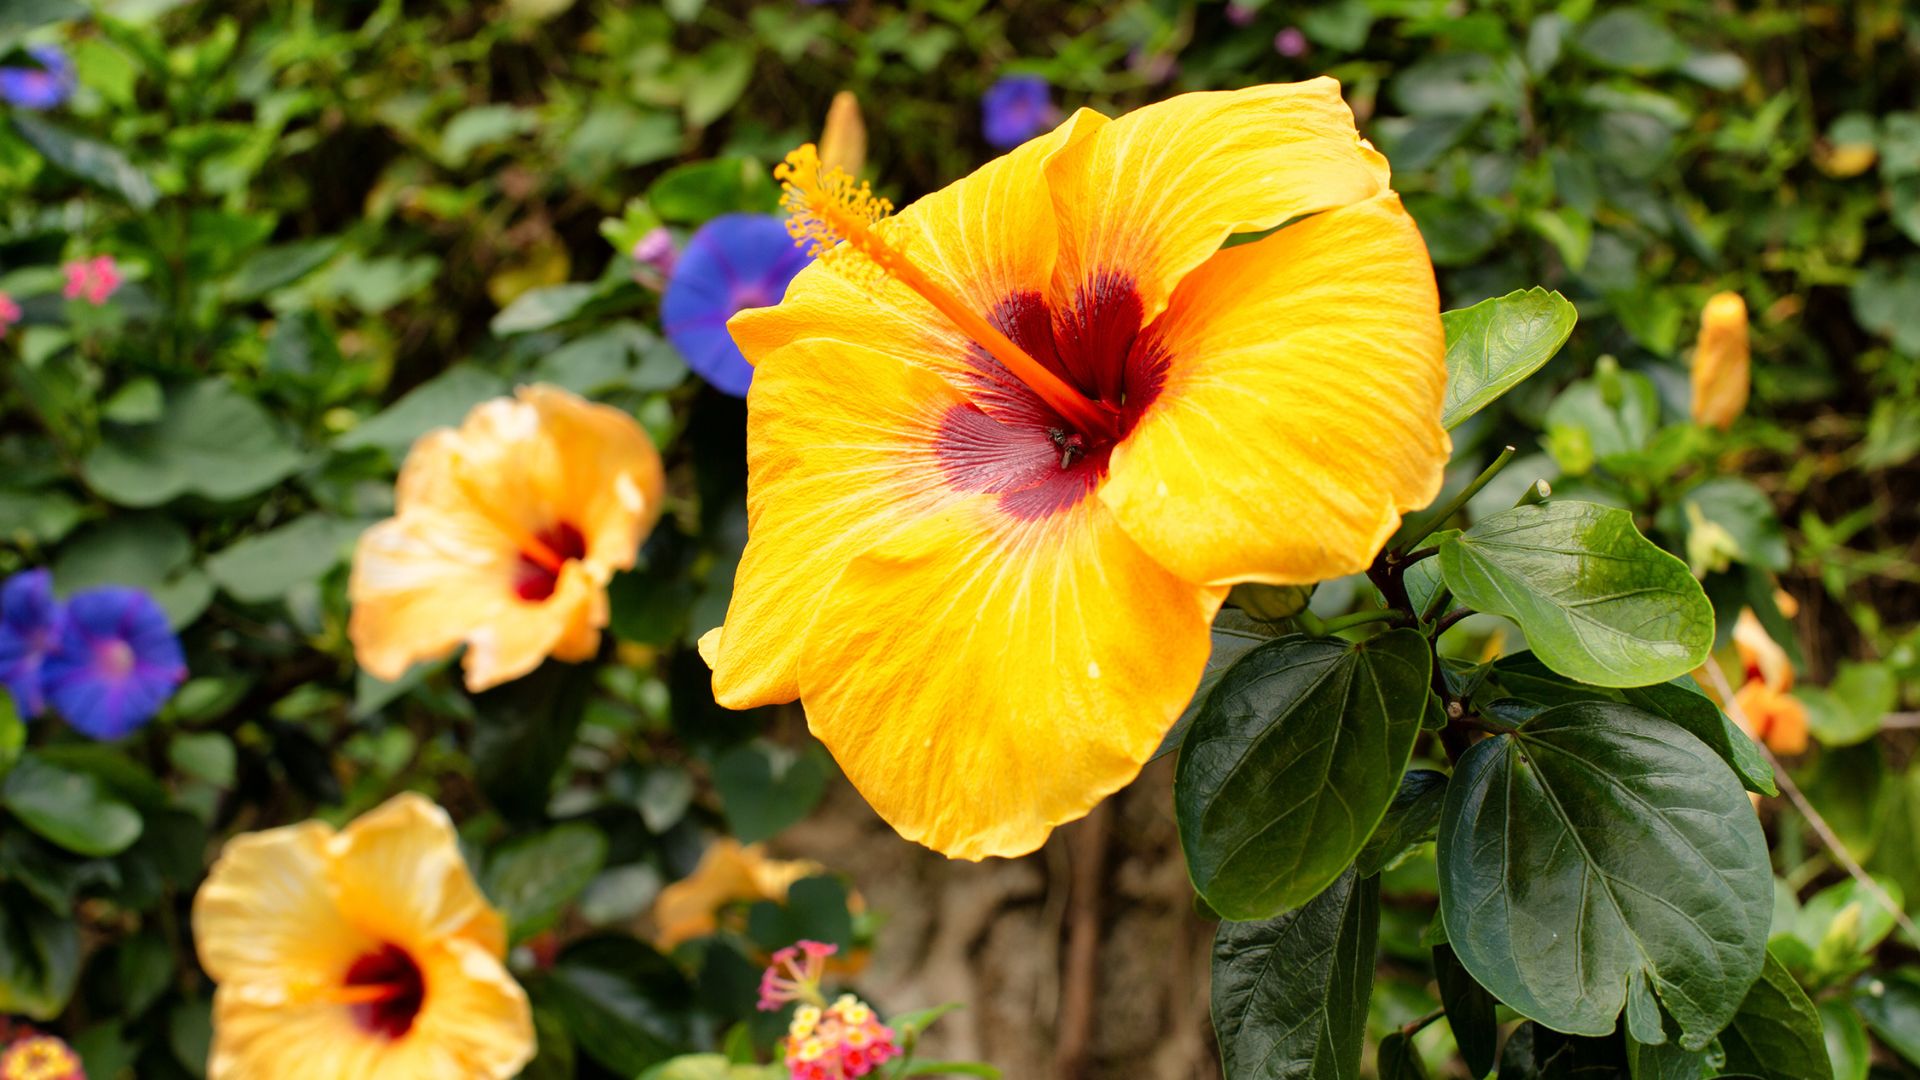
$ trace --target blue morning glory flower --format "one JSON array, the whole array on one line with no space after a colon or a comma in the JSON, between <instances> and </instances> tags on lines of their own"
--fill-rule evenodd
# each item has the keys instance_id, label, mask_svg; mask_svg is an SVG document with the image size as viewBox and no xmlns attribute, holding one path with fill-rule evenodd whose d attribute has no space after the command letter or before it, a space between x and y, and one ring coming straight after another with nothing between
<instances>
[{"instance_id":1,"label":"blue morning glory flower","mask_svg":"<svg viewBox=\"0 0 1920 1080\"><path fill-rule=\"evenodd\" d=\"M18 108L33 110L52 109L65 103L77 88L78 80L74 65L61 49L52 45L37 45L29 48L28 53L40 67L0 67L0 99Z\"/></svg>"},{"instance_id":2,"label":"blue morning glory flower","mask_svg":"<svg viewBox=\"0 0 1920 1080\"><path fill-rule=\"evenodd\" d=\"M662 319L667 336L693 370L726 394L745 397L754 371L726 330L725 321L742 309L775 305L782 300L788 283L810 259L789 234L781 218L756 214L728 214L711 220L695 232L680 255L662 301Z\"/></svg>"},{"instance_id":3,"label":"blue morning glory flower","mask_svg":"<svg viewBox=\"0 0 1920 1080\"><path fill-rule=\"evenodd\" d=\"M139 589L110 586L78 592L68 600L65 624L57 651L45 660L41 674L46 697L74 728L94 739L120 739L152 719L187 674L182 650L160 605Z\"/></svg>"},{"instance_id":4,"label":"blue morning glory flower","mask_svg":"<svg viewBox=\"0 0 1920 1080\"><path fill-rule=\"evenodd\" d=\"M1010 149L1050 129L1058 120L1058 112L1051 99L1051 89L1043 77L1029 75L1011 75L1000 78L981 98L983 130L988 143L999 149Z\"/></svg>"},{"instance_id":5,"label":"blue morning glory flower","mask_svg":"<svg viewBox=\"0 0 1920 1080\"><path fill-rule=\"evenodd\" d=\"M56 648L60 640L64 616L63 606L53 596L50 571L38 569L12 575L0 588L0 682L12 696L16 708L23 717L35 717L45 709L45 699L42 688L42 668L46 659Z\"/></svg>"}]
</instances>

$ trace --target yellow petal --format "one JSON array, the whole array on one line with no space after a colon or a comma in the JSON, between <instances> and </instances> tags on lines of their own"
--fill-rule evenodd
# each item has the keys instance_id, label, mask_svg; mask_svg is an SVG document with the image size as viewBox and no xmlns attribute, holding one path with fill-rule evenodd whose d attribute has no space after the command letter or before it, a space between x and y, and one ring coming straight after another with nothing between
<instances>
[{"instance_id":1,"label":"yellow petal","mask_svg":"<svg viewBox=\"0 0 1920 1080\"><path fill-rule=\"evenodd\" d=\"M1757 673L1765 684L1773 690L1784 692L1793 686L1794 673L1790 659L1784 648L1775 641L1751 608L1743 608L1738 616L1732 636L1743 667L1751 675Z\"/></svg>"},{"instance_id":2,"label":"yellow petal","mask_svg":"<svg viewBox=\"0 0 1920 1080\"><path fill-rule=\"evenodd\" d=\"M392 1047L388 1039L368 1033L354 1022L348 1010L332 1003L314 1002L267 1006L247 996L244 987L222 983L214 993L213 1034L208 1061L207 1080L338 1080L344 1076L381 1080L402 1075L382 1070Z\"/></svg>"},{"instance_id":3,"label":"yellow petal","mask_svg":"<svg viewBox=\"0 0 1920 1080\"><path fill-rule=\"evenodd\" d=\"M1365 569L1407 510L1427 505L1437 493L1451 444L1440 423L1445 378L1444 342L1433 275L1420 234L1391 191L1375 198L1309 218L1260 241L1223 250L1184 280L1160 323L1146 332L1169 357L1164 386L1134 430L1116 448L1101 496L1133 538L1163 565L1192 582L1309 583Z\"/></svg>"},{"instance_id":4,"label":"yellow petal","mask_svg":"<svg viewBox=\"0 0 1920 1080\"><path fill-rule=\"evenodd\" d=\"M503 922L478 889L459 850L457 835L445 811L419 794L404 793L361 816L331 841L330 852L339 906L345 917L379 939L417 954L446 937L469 939L496 956L504 956L506 941Z\"/></svg>"},{"instance_id":5,"label":"yellow petal","mask_svg":"<svg viewBox=\"0 0 1920 1080\"><path fill-rule=\"evenodd\" d=\"M306 823L238 836L227 843L193 900L193 936L203 970L229 991L228 997L263 1004L283 1003L334 983L354 958L380 942L342 916L333 899L329 850L336 834L319 821Z\"/></svg>"},{"instance_id":6,"label":"yellow petal","mask_svg":"<svg viewBox=\"0 0 1920 1080\"><path fill-rule=\"evenodd\" d=\"M748 394L749 539L738 569L726 621L713 647L701 645L713 668L715 699L730 709L790 700L799 695L798 659L803 642L840 570L905 520L954 497L940 470L936 440L944 414L965 404L959 392L934 374L862 346L808 338L783 349L763 363Z\"/></svg>"},{"instance_id":7,"label":"yellow petal","mask_svg":"<svg viewBox=\"0 0 1920 1080\"><path fill-rule=\"evenodd\" d=\"M587 562L602 581L607 571L632 568L640 545L660 516L664 501L664 475L659 456L645 432L633 418L619 409L589 402L556 387L537 385L520 388L518 398L539 412L541 433L552 448L553 471L547 478L560 516L580 529L587 541Z\"/></svg>"},{"instance_id":8,"label":"yellow petal","mask_svg":"<svg viewBox=\"0 0 1920 1080\"><path fill-rule=\"evenodd\" d=\"M874 809L903 836L955 857L1016 856L1036 849L1055 826L1075 819L1137 775L1197 686L1209 648L1208 625L1225 591L1195 588L1165 572L1120 530L1099 500L1088 498L1042 519L1022 520L1005 513L995 495L979 495L913 522L845 570L805 644L800 687L810 726Z\"/></svg>"},{"instance_id":9,"label":"yellow petal","mask_svg":"<svg viewBox=\"0 0 1920 1080\"><path fill-rule=\"evenodd\" d=\"M1321 78L1301 83L1259 86L1237 91L1184 94L1129 113L1062 151L1046 167L1061 245L1052 292L1057 306L1069 310L1084 291L1112 278L1130 279L1143 304L1142 324L1157 316L1184 275L1208 259L1231 233L1269 229L1291 219L1370 198L1387 188L1390 173L1385 159L1359 139L1351 113L1334 79Z\"/></svg>"},{"instance_id":10,"label":"yellow petal","mask_svg":"<svg viewBox=\"0 0 1920 1080\"><path fill-rule=\"evenodd\" d=\"M535 1049L534 1029L528 998L493 953L473 941L457 938L422 956L426 993L423 1006L412 1030L394 1042L384 1075L398 1079L419 1077L440 1080L510 1080L532 1059Z\"/></svg>"},{"instance_id":11,"label":"yellow petal","mask_svg":"<svg viewBox=\"0 0 1920 1080\"><path fill-rule=\"evenodd\" d=\"M1741 415L1747 404L1750 388L1750 355L1747 307L1741 295L1731 292L1722 292L1712 297L1705 306L1692 363L1691 376L1693 394L1692 415L1695 422L1725 430Z\"/></svg>"},{"instance_id":12,"label":"yellow petal","mask_svg":"<svg viewBox=\"0 0 1920 1080\"><path fill-rule=\"evenodd\" d=\"M1047 136L1034 139L961 180L919 200L877 226L876 231L907 254L942 285L1003 326L1014 317L1008 299L1016 295L1043 296L1053 269L1055 234L1043 170L1048 160L1106 123L1105 118L1084 109ZM781 305L743 311L728 322L729 330L749 361L759 365L774 351L796 340L819 338L881 350L939 372L960 387L973 387L981 380L977 348L924 298L891 279L872 288L851 282L824 263L815 262L796 275Z\"/></svg>"}]
</instances>

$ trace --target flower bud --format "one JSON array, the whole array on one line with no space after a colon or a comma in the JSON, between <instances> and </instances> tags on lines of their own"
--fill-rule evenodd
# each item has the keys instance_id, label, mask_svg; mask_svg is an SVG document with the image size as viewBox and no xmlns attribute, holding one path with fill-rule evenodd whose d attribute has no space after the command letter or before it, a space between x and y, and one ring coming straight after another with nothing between
<instances>
[{"instance_id":1,"label":"flower bud","mask_svg":"<svg viewBox=\"0 0 1920 1080\"><path fill-rule=\"evenodd\" d=\"M840 168L849 176L857 177L865 165L867 150L867 134L857 97L850 91L843 90L836 94L829 108L819 143L819 153L823 169Z\"/></svg>"},{"instance_id":2,"label":"flower bud","mask_svg":"<svg viewBox=\"0 0 1920 1080\"><path fill-rule=\"evenodd\" d=\"M1712 297L1705 306L1692 363L1693 421L1726 430L1745 409L1750 391L1750 356L1747 307L1740 294L1723 292Z\"/></svg>"}]
</instances>

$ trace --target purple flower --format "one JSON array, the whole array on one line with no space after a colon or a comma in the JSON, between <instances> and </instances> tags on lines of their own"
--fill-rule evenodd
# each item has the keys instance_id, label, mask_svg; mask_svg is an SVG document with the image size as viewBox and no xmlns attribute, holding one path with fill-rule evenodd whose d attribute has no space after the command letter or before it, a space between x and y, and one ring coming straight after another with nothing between
<instances>
[{"instance_id":1,"label":"purple flower","mask_svg":"<svg viewBox=\"0 0 1920 1080\"><path fill-rule=\"evenodd\" d=\"M988 143L999 149L1010 149L1050 129L1058 121L1058 111L1051 99L1050 87L1043 77L1014 75L1001 77L981 98L983 130Z\"/></svg>"},{"instance_id":2,"label":"purple flower","mask_svg":"<svg viewBox=\"0 0 1920 1080\"><path fill-rule=\"evenodd\" d=\"M29 48L28 53L40 67L0 67L0 99L19 108L38 111L55 108L66 102L78 86L77 73L71 61L61 49L52 45L37 45Z\"/></svg>"},{"instance_id":3,"label":"purple flower","mask_svg":"<svg viewBox=\"0 0 1920 1080\"><path fill-rule=\"evenodd\" d=\"M1308 50L1308 42L1303 32L1297 27L1289 26L1279 31L1274 38L1274 49L1279 55L1289 58L1298 58L1305 55Z\"/></svg>"},{"instance_id":4,"label":"purple flower","mask_svg":"<svg viewBox=\"0 0 1920 1080\"><path fill-rule=\"evenodd\" d=\"M787 285L810 259L788 233L781 218L755 214L728 214L711 220L694 233L680 254L662 301L662 319L667 336L693 370L724 393L744 398L754 371L726 330L726 321L739 310L775 305L783 299Z\"/></svg>"},{"instance_id":5,"label":"purple flower","mask_svg":"<svg viewBox=\"0 0 1920 1080\"><path fill-rule=\"evenodd\" d=\"M50 572L43 568L12 575L0 588L0 681L12 696L16 709L28 719L43 713L45 704L42 682L42 666L61 641L64 609L53 595Z\"/></svg>"},{"instance_id":6,"label":"purple flower","mask_svg":"<svg viewBox=\"0 0 1920 1080\"><path fill-rule=\"evenodd\" d=\"M663 226L657 226L639 239L634 245L630 255L635 262L651 268L662 275L672 275L679 254L671 233Z\"/></svg>"},{"instance_id":7,"label":"purple flower","mask_svg":"<svg viewBox=\"0 0 1920 1080\"><path fill-rule=\"evenodd\" d=\"M93 739L120 739L152 719L187 674L181 647L159 605L145 592L132 588L110 586L81 591L70 598L58 649L43 665L42 678L47 697L72 726Z\"/></svg>"}]
</instances>

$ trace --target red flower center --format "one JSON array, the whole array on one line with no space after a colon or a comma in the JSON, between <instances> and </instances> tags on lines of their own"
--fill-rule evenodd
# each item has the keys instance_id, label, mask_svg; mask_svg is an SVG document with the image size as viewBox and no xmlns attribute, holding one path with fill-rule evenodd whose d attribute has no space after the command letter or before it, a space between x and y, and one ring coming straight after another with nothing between
<instances>
[{"instance_id":1,"label":"red flower center","mask_svg":"<svg viewBox=\"0 0 1920 1080\"><path fill-rule=\"evenodd\" d=\"M559 576L566 562L583 558L586 553L586 541L581 531L569 523L562 522L535 535L526 549L521 552L514 583L516 595L523 600L531 602L545 601L556 589Z\"/></svg>"},{"instance_id":2,"label":"red flower center","mask_svg":"<svg viewBox=\"0 0 1920 1080\"><path fill-rule=\"evenodd\" d=\"M386 944L376 951L365 954L356 959L346 974L345 985L353 990L351 1009L354 1020L366 1031L395 1039L405 1035L411 1028L424 1002L426 988L423 973L408 952L394 944Z\"/></svg>"},{"instance_id":3,"label":"red flower center","mask_svg":"<svg viewBox=\"0 0 1920 1080\"><path fill-rule=\"evenodd\" d=\"M950 478L962 490L1000 493L1002 509L1021 519L1041 518L1076 504L1104 477L1112 447L1132 429L1163 387L1169 359L1154 327L1142 327L1143 303L1132 278L1110 273L1094 276L1077 291L1071 308L1056 310L1037 292L1009 294L991 314L988 320L1037 361L1088 398L1114 409L1117 435L1080 431L982 349L969 350L976 383L970 396L974 407L954 407L944 419L936 446Z\"/></svg>"}]
</instances>

